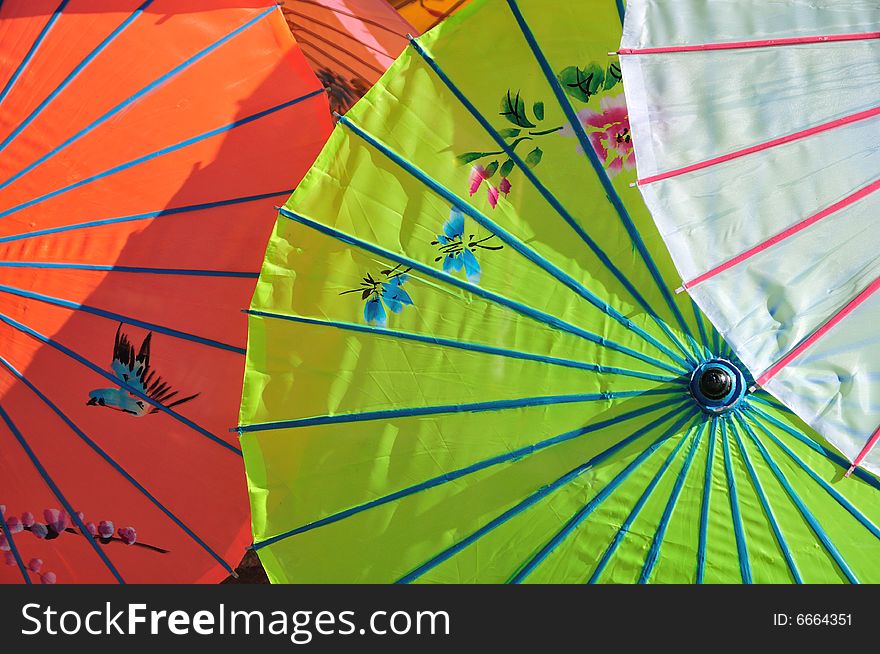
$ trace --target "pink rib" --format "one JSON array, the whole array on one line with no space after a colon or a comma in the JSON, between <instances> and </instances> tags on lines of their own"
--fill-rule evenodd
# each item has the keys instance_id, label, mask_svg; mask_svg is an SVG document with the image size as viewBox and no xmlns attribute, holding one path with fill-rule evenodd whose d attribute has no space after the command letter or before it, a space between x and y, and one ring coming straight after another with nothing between
<instances>
[{"instance_id":1,"label":"pink rib","mask_svg":"<svg viewBox=\"0 0 880 654\"><path fill-rule=\"evenodd\" d=\"M854 470L859 466L868 453L872 450L880 436L880 427L878 427L854 461L853 461L851 466L844 476L849 477Z\"/></svg>"},{"instance_id":2,"label":"pink rib","mask_svg":"<svg viewBox=\"0 0 880 654\"><path fill-rule=\"evenodd\" d=\"M825 218L855 203L880 189L880 178L832 205L779 233L708 271L683 284L682 288L691 289L701 283L729 269L742 263L763 251L800 232Z\"/></svg>"},{"instance_id":3,"label":"pink rib","mask_svg":"<svg viewBox=\"0 0 880 654\"><path fill-rule=\"evenodd\" d=\"M730 42L647 48L622 48L617 52L621 55L640 55L708 51L745 49L775 47L815 43L838 42L876 39L880 38L880 32L870 32L866 33L858 33L810 36L748 41Z\"/></svg>"},{"instance_id":4,"label":"pink rib","mask_svg":"<svg viewBox=\"0 0 880 654\"><path fill-rule=\"evenodd\" d=\"M667 179L706 168L738 158L792 142L836 128L878 116L880 112L880 106L843 117L775 139L701 162L693 164L677 169L644 178L638 181L639 186Z\"/></svg>"},{"instance_id":5,"label":"pink rib","mask_svg":"<svg viewBox=\"0 0 880 654\"><path fill-rule=\"evenodd\" d=\"M764 385L793 360L819 340L858 307L873 295L880 287L880 278L877 278L842 309L778 362L761 375L755 382L759 387Z\"/></svg>"}]
</instances>

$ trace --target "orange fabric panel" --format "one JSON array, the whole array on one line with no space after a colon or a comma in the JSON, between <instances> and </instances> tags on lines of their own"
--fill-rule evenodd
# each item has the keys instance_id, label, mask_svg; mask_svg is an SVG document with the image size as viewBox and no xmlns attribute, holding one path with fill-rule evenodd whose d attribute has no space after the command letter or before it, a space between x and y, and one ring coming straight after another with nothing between
<instances>
[{"instance_id":1,"label":"orange fabric panel","mask_svg":"<svg viewBox=\"0 0 880 654\"><path fill-rule=\"evenodd\" d=\"M258 273L275 210L316 158L332 127L327 97L287 27L281 11L269 0L155 0L76 75L71 72L144 1L71 0L0 105L0 355L230 566L236 566L251 538L242 458L212 439L237 447L236 425L246 341L245 315L256 279L229 273ZM82 440L29 386L0 364L0 404L71 504L90 521L112 520L116 528L134 526L138 543L128 546L117 536L98 545L127 582L217 582L228 574L224 567ZM159 405L197 395L172 409L140 416L88 402L98 388L117 392L121 386L89 366L113 376L114 342L119 325L137 352L153 325L148 366L169 385ZM43 510L62 507L4 422L0 419L0 498L7 519L30 512L43 523ZM61 582L113 582L115 578L82 535L68 532L44 540L24 530L14 537L26 561L37 556ZM6 0L0 10L0 85L10 79L58 5L58 1ZM17 566L5 564L5 552L0 553L0 582L22 582ZM251 25L192 63L184 63L254 19ZM118 410L139 399L123 391ZM267 111L313 92L317 94L276 111ZM67 353L26 332L27 328L65 349ZM95 270L69 268L82 264L116 268ZM31 293L56 299L62 306L33 297ZM9 179L35 162L40 162L17 179Z\"/></svg>"}]
</instances>

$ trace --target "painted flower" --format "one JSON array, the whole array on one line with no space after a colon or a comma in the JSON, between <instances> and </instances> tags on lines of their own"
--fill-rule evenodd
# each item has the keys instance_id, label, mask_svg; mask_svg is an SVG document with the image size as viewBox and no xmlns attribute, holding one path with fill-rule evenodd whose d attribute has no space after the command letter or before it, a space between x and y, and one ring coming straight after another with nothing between
<instances>
[{"instance_id":1,"label":"painted flower","mask_svg":"<svg viewBox=\"0 0 880 654\"><path fill-rule=\"evenodd\" d=\"M587 133L593 148L612 177L625 170L632 170L635 166L635 155L631 136L629 116L624 94L621 93L615 96L605 96L600 101L600 114L586 107L577 114L579 121ZM562 135L573 137L576 133L570 124L562 129ZM578 145L578 151L583 152L582 148Z\"/></svg>"},{"instance_id":2,"label":"painted flower","mask_svg":"<svg viewBox=\"0 0 880 654\"><path fill-rule=\"evenodd\" d=\"M114 526L112 521L108 521L104 520L99 523L98 528L98 535L104 539L108 539L112 537L114 533Z\"/></svg>"},{"instance_id":3,"label":"painted flower","mask_svg":"<svg viewBox=\"0 0 880 654\"><path fill-rule=\"evenodd\" d=\"M65 531L69 524L69 516L65 511L61 511L57 509L44 509L44 518L48 527L49 527L53 530L55 534L60 534Z\"/></svg>"},{"instance_id":4,"label":"painted flower","mask_svg":"<svg viewBox=\"0 0 880 654\"><path fill-rule=\"evenodd\" d=\"M340 293L340 296L358 292L364 301L364 319L368 324L383 327L387 325L387 310L395 314L401 313L404 307L408 305L413 305L413 301L403 286L409 278L408 274L409 268L404 269L399 265L390 269L382 270L378 276L374 278L372 274L368 273L363 277L359 287Z\"/></svg>"},{"instance_id":5,"label":"painted flower","mask_svg":"<svg viewBox=\"0 0 880 654\"><path fill-rule=\"evenodd\" d=\"M483 183L486 182L487 188L487 198L490 205L493 209L497 206L499 197L499 189L489 182L498 168L497 162L494 162L488 170L481 165L476 165L472 167L469 179L469 192L470 196L476 195ZM502 180L502 188L506 179L506 178ZM506 183L509 191L509 182Z\"/></svg>"},{"instance_id":6,"label":"painted flower","mask_svg":"<svg viewBox=\"0 0 880 654\"><path fill-rule=\"evenodd\" d=\"M487 241L495 238L494 234L482 239L476 239L475 235L470 235L465 240L465 216L458 208L451 208L449 219L443 224L443 233L437 236L437 240L431 243L438 246L440 254L434 261L442 261L442 269L448 273L456 273L463 270L469 282L479 284L481 277L481 266L474 253L477 249L500 250L503 246L486 245ZM495 197L497 202L497 188Z\"/></svg>"},{"instance_id":7,"label":"painted flower","mask_svg":"<svg viewBox=\"0 0 880 654\"><path fill-rule=\"evenodd\" d=\"M136 530L132 527L123 527L118 529L117 533L121 541L127 545L131 545L136 542L137 538Z\"/></svg>"}]
</instances>

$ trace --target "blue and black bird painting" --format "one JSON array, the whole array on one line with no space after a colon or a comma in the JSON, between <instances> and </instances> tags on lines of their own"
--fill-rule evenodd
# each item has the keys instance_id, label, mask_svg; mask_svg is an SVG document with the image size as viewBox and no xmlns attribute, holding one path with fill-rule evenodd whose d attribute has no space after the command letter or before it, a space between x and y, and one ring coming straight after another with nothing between
<instances>
[{"instance_id":1,"label":"blue and black bird painting","mask_svg":"<svg viewBox=\"0 0 880 654\"><path fill-rule=\"evenodd\" d=\"M90 391L87 405L106 407L139 417L159 412L157 407L132 393L129 388L133 388L157 404L170 408L192 400L198 397L198 393L177 399L179 391L173 390L169 384L150 367L150 353L152 332L147 334L136 353L133 343L123 331L121 322L116 333L111 369L115 376L124 382L127 388L121 384L119 388L103 388Z\"/></svg>"}]
</instances>

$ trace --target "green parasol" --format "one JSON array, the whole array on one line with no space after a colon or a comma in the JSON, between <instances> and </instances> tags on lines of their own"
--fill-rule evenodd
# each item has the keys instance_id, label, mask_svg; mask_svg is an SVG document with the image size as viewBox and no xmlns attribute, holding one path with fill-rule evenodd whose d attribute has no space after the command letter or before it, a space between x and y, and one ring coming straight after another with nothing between
<instances>
[{"instance_id":1,"label":"green parasol","mask_svg":"<svg viewBox=\"0 0 880 654\"><path fill-rule=\"evenodd\" d=\"M271 580L281 582L819 582L878 581L878 482L866 471L841 480L848 463L766 392L748 393L753 379L688 297L673 293L680 280L637 190L628 118L617 59L608 57L621 38L620 5L612 1L572 3L562 0L478 0L410 46L379 82L340 122L315 166L280 213L249 314L249 348L239 428L250 487L255 544Z\"/></svg>"}]
</instances>

